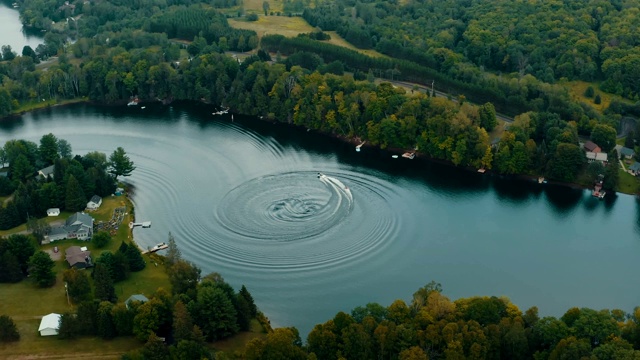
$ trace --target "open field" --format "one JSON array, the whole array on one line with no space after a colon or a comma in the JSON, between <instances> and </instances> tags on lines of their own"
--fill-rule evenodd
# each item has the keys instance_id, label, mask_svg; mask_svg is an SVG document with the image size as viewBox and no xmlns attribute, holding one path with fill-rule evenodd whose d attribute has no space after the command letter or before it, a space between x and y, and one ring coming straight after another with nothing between
<instances>
[{"instance_id":1,"label":"open field","mask_svg":"<svg viewBox=\"0 0 640 360\"><path fill-rule=\"evenodd\" d=\"M333 31L327 31L326 33L330 35L331 39L327 41L332 44L344 47L361 53L373 57L387 57L387 56L378 52L374 50L370 50L360 49L354 46L341 37L337 32Z\"/></svg>"},{"instance_id":2,"label":"open field","mask_svg":"<svg viewBox=\"0 0 640 360\"><path fill-rule=\"evenodd\" d=\"M636 194L640 193L640 180L634 176L624 171L620 167L619 172L619 178L618 191L629 194ZM627 166L629 165L624 165Z\"/></svg>"},{"instance_id":3,"label":"open field","mask_svg":"<svg viewBox=\"0 0 640 360\"><path fill-rule=\"evenodd\" d=\"M279 34L288 37L294 37L301 33L307 33L311 32L315 29L307 23L303 18L299 17L273 16L264 16L260 15L257 21L247 21L243 19L228 19L229 25L235 28L250 30L255 31L260 39L265 35L270 34Z\"/></svg>"},{"instance_id":4,"label":"open field","mask_svg":"<svg viewBox=\"0 0 640 360\"><path fill-rule=\"evenodd\" d=\"M631 103L632 102L620 96L604 92L599 89L599 83L593 83L582 81L570 81L562 83L569 91L572 97L572 99L586 103L590 105L600 112L608 108L612 100L615 100L627 103ZM595 104L593 98L588 98L584 96L585 90L590 86L594 87L595 94L599 94L601 98L601 104Z\"/></svg>"},{"instance_id":5,"label":"open field","mask_svg":"<svg viewBox=\"0 0 640 360\"><path fill-rule=\"evenodd\" d=\"M260 14L264 15L263 4L265 0L244 0L242 4L243 4L246 13L253 13ZM268 0L269 6L269 13L274 12L272 13L283 12L283 0Z\"/></svg>"}]
</instances>

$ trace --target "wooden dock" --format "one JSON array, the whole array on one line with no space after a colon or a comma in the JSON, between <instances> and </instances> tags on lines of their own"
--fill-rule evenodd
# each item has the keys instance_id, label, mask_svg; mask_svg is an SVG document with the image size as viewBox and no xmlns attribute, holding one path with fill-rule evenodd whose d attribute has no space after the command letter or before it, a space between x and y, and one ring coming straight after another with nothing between
<instances>
[{"instance_id":1,"label":"wooden dock","mask_svg":"<svg viewBox=\"0 0 640 360\"><path fill-rule=\"evenodd\" d=\"M151 221L145 221L147 222L142 222L138 223L130 222L129 225L130 229L132 229L135 227L139 226L143 228L150 228L151 226Z\"/></svg>"},{"instance_id":2,"label":"wooden dock","mask_svg":"<svg viewBox=\"0 0 640 360\"><path fill-rule=\"evenodd\" d=\"M147 250L142 252L142 254L154 253L155 252L166 249L169 247L168 245L164 243L160 243L151 248Z\"/></svg>"}]
</instances>

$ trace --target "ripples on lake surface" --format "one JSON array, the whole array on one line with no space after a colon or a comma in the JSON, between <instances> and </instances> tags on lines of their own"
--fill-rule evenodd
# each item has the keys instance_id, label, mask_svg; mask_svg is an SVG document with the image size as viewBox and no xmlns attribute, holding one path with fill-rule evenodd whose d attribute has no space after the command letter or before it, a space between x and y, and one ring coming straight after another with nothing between
<instances>
[{"instance_id":1,"label":"ripples on lake surface","mask_svg":"<svg viewBox=\"0 0 640 360\"><path fill-rule=\"evenodd\" d=\"M522 310L537 304L542 314L561 315L569 306L631 309L640 303L640 286L633 275L638 262L640 225L638 205L634 197L622 195L608 201L597 201L584 191L497 178L430 163L397 159L366 149L358 154L348 145L307 132L235 116L236 123L226 118L213 119L211 110L201 106L136 109L127 108L107 109L80 105L32 113L2 124L2 141L20 137L37 142L48 131L71 142L75 154L96 150L109 153L122 145L138 167L128 180L135 187L136 219L153 222L152 229L135 229L135 240L146 247L166 240L169 230L174 234L184 256L203 268L203 274L216 271L235 287L246 285L275 326L297 326L305 337L314 324L326 321L338 312L371 302L387 305L399 297L409 302L412 292L432 280L442 283L446 294L453 298L476 295L508 295ZM349 187L350 197L344 189L317 178L319 171Z\"/></svg>"}]
</instances>

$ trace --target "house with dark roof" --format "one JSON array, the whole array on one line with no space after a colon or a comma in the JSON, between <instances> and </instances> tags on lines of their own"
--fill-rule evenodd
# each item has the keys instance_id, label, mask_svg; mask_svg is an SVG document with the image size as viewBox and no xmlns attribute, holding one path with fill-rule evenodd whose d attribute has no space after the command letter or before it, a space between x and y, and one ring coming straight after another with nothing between
<instances>
[{"instance_id":1,"label":"house with dark roof","mask_svg":"<svg viewBox=\"0 0 640 360\"><path fill-rule=\"evenodd\" d=\"M125 304L127 308L128 309L131 303L135 301L143 303L148 302L149 300L147 297L142 294L133 294L135 295L131 295L125 302Z\"/></svg>"},{"instance_id":2,"label":"house with dark roof","mask_svg":"<svg viewBox=\"0 0 640 360\"><path fill-rule=\"evenodd\" d=\"M100 196L96 195L94 195L87 204L86 208L90 210L95 210L99 208L100 207L102 203L102 199Z\"/></svg>"},{"instance_id":3,"label":"house with dark roof","mask_svg":"<svg viewBox=\"0 0 640 360\"><path fill-rule=\"evenodd\" d=\"M640 173L640 162L636 162L630 166L629 169L629 170L634 176L638 176Z\"/></svg>"},{"instance_id":4,"label":"house with dark roof","mask_svg":"<svg viewBox=\"0 0 640 360\"><path fill-rule=\"evenodd\" d=\"M54 176L55 165L51 165L51 166L38 170L38 174L41 178L46 179L48 178L46 177L51 177L52 180Z\"/></svg>"},{"instance_id":5,"label":"house with dark roof","mask_svg":"<svg viewBox=\"0 0 640 360\"><path fill-rule=\"evenodd\" d=\"M93 266L91 257L91 253L86 247L74 246L70 246L65 252L65 258L68 263L70 267L74 267L78 269L82 269L87 268Z\"/></svg>"},{"instance_id":6,"label":"house with dark roof","mask_svg":"<svg viewBox=\"0 0 640 360\"><path fill-rule=\"evenodd\" d=\"M69 217L62 226L52 227L49 232L44 238L44 242L47 243L54 241L65 239L70 239L89 240L92 236L94 219L85 213L77 212Z\"/></svg>"},{"instance_id":7,"label":"house with dark roof","mask_svg":"<svg viewBox=\"0 0 640 360\"><path fill-rule=\"evenodd\" d=\"M598 153L602 151L600 147L598 145L591 141L586 141L588 142L585 142L583 147L585 151L589 152Z\"/></svg>"},{"instance_id":8,"label":"house with dark roof","mask_svg":"<svg viewBox=\"0 0 640 360\"><path fill-rule=\"evenodd\" d=\"M625 147L621 147L619 151L619 155L621 159L631 159L635 155L635 151L633 149Z\"/></svg>"}]
</instances>

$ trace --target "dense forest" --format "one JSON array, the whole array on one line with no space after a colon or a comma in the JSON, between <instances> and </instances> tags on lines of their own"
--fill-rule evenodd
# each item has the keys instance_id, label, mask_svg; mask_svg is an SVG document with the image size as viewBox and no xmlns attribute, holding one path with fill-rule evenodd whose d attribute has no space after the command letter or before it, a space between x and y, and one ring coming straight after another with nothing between
<instances>
[{"instance_id":1,"label":"dense forest","mask_svg":"<svg viewBox=\"0 0 640 360\"><path fill-rule=\"evenodd\" d=\"M107 159L106 153L91 152L83 156L72 154L71 146L66 140L57 138L52 133L42 136L39 144L25 140L9 140L0 149L0 162L8 166L0 177L0 196L10 196L0 209L0 229L7 230L29 221L33 222L38 218L45 217L47 208L57 208L68 211L81 211L85 209L87 202L93 195L104 196L112 194L116 188L117 165L113 154ZM37 171L53 166L52 172L44 176ZM120 154L117 150L114 154Z\"/></svg>"},{"instance_id":2,"label":"dense forest","mask_svg":"<svg viewBox=\"0 0 640 360\"><path fill-rule=\"evenodd\" d=\"M640 23L638 14L640 2L636 0L616 1L520 1L516 2L503 0L492 1L464 0L431 1L419 0L402 2L381 0L365 1L338 0L323 3L317 7L305 9L303 17L312 25L327 31L335 30L348 41L361 48L373 48L392 57L402 58L424 64L457 78L478 68L503 73L517 73L520 77L529 74L544 82L552 83L560 79L603 80L602 89L636 100L640 98L640 41L636 33Z\"/></svg>"},{"instance_id":3,"label":"dense forest","mask_svg":"<svg viewBox=\"0 0 640 360\"><path fill-rule=\"evenodd\" d=\"M0 64L0 116L9 114L25 103L82 98L109 104L124 104L133 96L148 101L189 100L227 106L236 112L300 126L347 138L358 138L382 147L414 149L429 157L445 160L457 166L491 169L503 174L526 174L570 182L590 183L604 173L606 188L615 188L618 181L618 163L612 160L606 168L598 163L587 165L579 140L589 137L606 151L612 150L622 116L638 116L640 105L614 102L603 115L588 105L574 101L564 87L541 80L529 48L520 48L521 55L529 60L524 72L514 70L508 61L503 64L485 63L471 56L476 52L457 53L472 46L466 43L471 37L466 25L477 22L474 17L492 16L484 4L456 2L446 12L441 4L411 2L393 8L382 3L326 4L306 5L305 19L321 28L334 29L353 41L343 28L358 25L370 33L371 46L384 53L383 45L389 42L402 47L391 57L372 57L315 39L327 39L321 31L288 39L279 35L264 35L259 45L254 31L232 29L215 7L236 5L219 3L203 4L185 1L155 4L149 7L127 2L84 4L73 9L74 18L59 29L48 29L43 47L35 50L25 47L20 57L5 46ZM375 77L411 80L420 83L436 82L447 89L451 99L435 98L428 92L406 91L390 83L374 84ZM440 24L456 24L455 40L436 52L434 36L421 36L419 32L435 31L437 20L448 16L459 20ZM517 115L513 123L500 129L500 140L491 139L489 134L497 127L496 111L509 110ZM57 12L39 11L27 4L21 13L47 19L62 20L60 12L69 5L59 5ZM256 53L241 62L223 53L228 50L245 50L259 47ZM58 54L57 60L39 68L35 64L53 54ZM392 20L411 14L406 26L398 26ZM566 14L571 12L559 4L540 6L540 11L560 6ZM430 44L417 57L405 52L421 48ZM67 35L78 37L73 44L63 41ZM127 9L129 13L120 18L111 16ZM485 34L496 32L495 27L488 26ZM420 39L432 39L423 44L415 44ZM36 166L34 155L30 155L31 166ZM510 52L497 46L494 52ZM404 40L384 37L402 35ZM111 11L97 12L103 5ZM610 14L618 7L606 6ZM600 30L608 28L603 20ZM593 78L603 75L599 69Z\"/></svg>"},{"instance_id":4,"label":"dense forest","mask_svg":"<svg viewBox=\"0 0 640 360\"><path fill-rule=\"evenodd\" d=\"M464 298L452 301L442 294L441 286L432 282L414 293L410 304L398 299L387 307L373 302L353 309L350 314L341 312L323 324L317 324L310 333L304 347L295 329L289 328L277 329L264 339L253 340L246 347L244 359L250 360L265 359L388 359L411 360L442 359L534 359L538 360L581 359L640 359L640 308L636 308L631 315L621 310L595 310L587 308L570 308L560 319L553 317L540 317L537 308L533 307L523 312L506 298L488 297Z\"/></svg>"}]
</instances>

